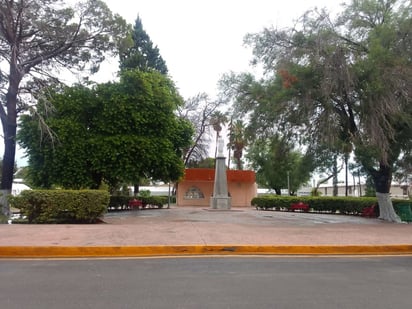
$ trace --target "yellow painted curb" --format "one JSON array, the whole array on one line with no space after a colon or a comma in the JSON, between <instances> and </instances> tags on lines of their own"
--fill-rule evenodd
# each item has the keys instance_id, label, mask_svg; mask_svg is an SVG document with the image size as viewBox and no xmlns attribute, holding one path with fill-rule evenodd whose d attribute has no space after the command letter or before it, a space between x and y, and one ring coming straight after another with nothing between
<instances>
[{"instance_id":1,"label":"yellow painted curb","mask_svg":"<svg viewBox=\"0 0 412 309\"><path fill-rule=\"evenodd\" d=\"M0 246L0 258L62 258L101 257L135 257L158 256L179 256L202 255L412 255L412 245L319 245L284 246L264 245L260 246L256 245L178 245L176 246L83 246L78 247L72 246Z\"/></svg>"}]
</instances>

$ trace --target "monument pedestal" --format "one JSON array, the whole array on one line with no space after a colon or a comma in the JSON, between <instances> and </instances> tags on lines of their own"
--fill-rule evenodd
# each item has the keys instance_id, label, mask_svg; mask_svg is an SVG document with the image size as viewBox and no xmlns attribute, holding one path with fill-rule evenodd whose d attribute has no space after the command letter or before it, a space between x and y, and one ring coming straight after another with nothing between
<instances>
[{"instance_id":1,"label":"monument pedestal","mask_svg":"<svg viewBox=\"0 0 412 309\"><path fill-rule=\"evenodd\" d=\"M216 157L215 170L214 188L213 195L210 201L210 208L212 209L225 210L229 210L231 207L231 198L228 193L227 182L225 159L223 152L224 143L222 139L218 139L218 156Z\"/></svg>"},{"instance_id":2,"label":"monument pedestal","mask_svg":"<svg viewBox=\"0 0 412 309\"><path fill-rule=\"evenodd\" d=\"M229 210L231 207L231 197L211 197L210 204L210 208L212 209L225 210Z\"/></svg>"}]
</instances>

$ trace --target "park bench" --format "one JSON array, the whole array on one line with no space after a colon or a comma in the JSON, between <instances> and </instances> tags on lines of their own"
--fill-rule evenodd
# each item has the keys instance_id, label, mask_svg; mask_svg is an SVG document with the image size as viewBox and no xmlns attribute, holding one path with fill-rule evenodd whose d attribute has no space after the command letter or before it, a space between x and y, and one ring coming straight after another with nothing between
<instances>
[{"instance_id":1,"label":"park bench","mask_svg":"<svg viewBox=\"0 0 412 309\"><path fill-rule=\"evenodd\" d=\"M301 202L293 203L291 204L289 209L290 211L301 210L305 212L309 212L309 205L300 201Z\"/></svg>"}]
</instances>

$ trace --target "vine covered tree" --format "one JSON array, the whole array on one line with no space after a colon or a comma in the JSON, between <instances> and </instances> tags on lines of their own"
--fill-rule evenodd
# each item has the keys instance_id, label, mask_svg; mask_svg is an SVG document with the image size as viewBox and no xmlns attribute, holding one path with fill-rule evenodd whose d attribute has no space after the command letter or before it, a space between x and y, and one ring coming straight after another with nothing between
<instances>
[{"instance_id":1,"label":"vine covered tree","mask_svg":"<svg viewBox=\"0 0 412 309\"><path fill-rule=\"evenodd\" d=\"M50 137L42 135L35 115L23 115L19 138L29 157L29 175L33 184L39 187L48 188L55 186L61 186L67 188L97 188L104 182L109 184L112 189L123 183L135 183L141 178L151 178L166 181L176 181L183 173L182 151L189 145L193 131L190 123L176 116L175 111L182 102L172 82L165 76L157 72L145 72L135 70L122 72L120 82L102 84L89 88L82 86L68 87L54 92L50 97L54 110L49 112L41 100L38 104L37 109L50 129L55 133L56 140L52 141Z\"/></svg>"},{"instance_id":2,"label":"vine covered tree","mask_svg":"<svg viewBox=\"0 0 412 309\"><path fill-rule=\"evenodd\" d=\"M28 108L29 103L38 90L44 86L57 81L57 77L63 70L87 70L88 74L96 72L108 51L117 51L118 45L123 44L127 26L124 20L117 15L113 15L104 2L97 0L89 0L72 5L60 0L21 0L17 1L5 0L0 2L0 61L5 65L0 68L0 88L3 100L0 106L0 114L5 148L4 152L1 183L3 214L9 215L9 208L6 198L11 192L16 146L17 120L20 113Z\"/></svg>"}]
</instances>

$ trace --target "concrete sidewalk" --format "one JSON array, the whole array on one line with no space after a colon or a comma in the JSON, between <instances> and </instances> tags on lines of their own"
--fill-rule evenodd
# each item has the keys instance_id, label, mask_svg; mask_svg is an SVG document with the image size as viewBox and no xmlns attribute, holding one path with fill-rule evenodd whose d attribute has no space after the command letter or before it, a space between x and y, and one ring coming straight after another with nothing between
<instances>
[{"instance_id":1,"label":"concrete sidewalk","mask_svg":"<svg viewBox=\"0 0 412 309\"><path fill-rule=\"evenodd\" d=\"M412 254L412 224L394 224L375 219L353 216L267 211L259 211L252 208L242 208L223 211L189 207L173 207L169 209L151 209L114 213L108 213L104 218L105 223L89 225L34 225L22 224L0 225L0 258L25 257L105 257L197 255L233 255L244 254L287 255L396 254Z\"/></svg>"}]
</instances>

